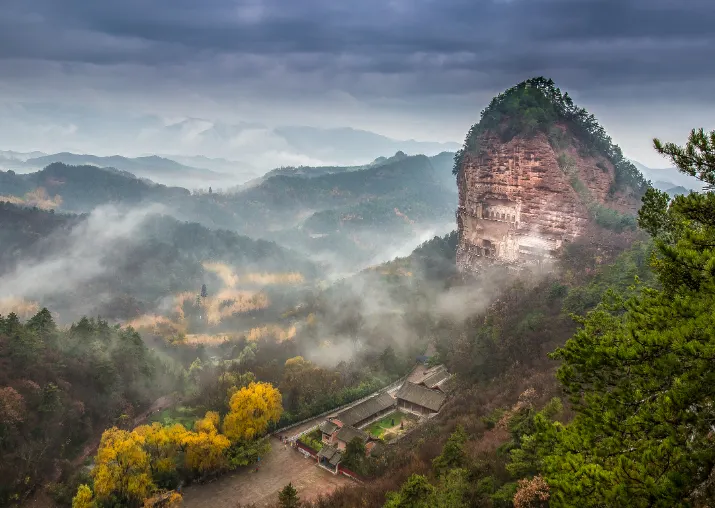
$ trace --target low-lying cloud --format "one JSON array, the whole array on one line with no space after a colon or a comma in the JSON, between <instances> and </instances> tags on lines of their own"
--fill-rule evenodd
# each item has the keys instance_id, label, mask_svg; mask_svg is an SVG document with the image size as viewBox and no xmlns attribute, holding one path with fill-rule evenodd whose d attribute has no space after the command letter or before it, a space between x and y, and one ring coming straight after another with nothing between
<instances>
[{"instance_id":1,"label":"low-lying cloud","mask_svg":"<svg viewBox=\"0 0 715 508\"><path fill-rule=\"evenodd\" d=\"M110 205L97 208L84 219L78 222L70 231L56 234L42 240L42 250L47 253L38 259L23 261L10 272L0 276L0 298L11 297L37 299L60 295L82 294L82 286L95 278L113 270L113 265L109 258L115 258L141 241L139 233L140 227L149 216L159 213L164 209L160 206L154 205L133 209L123 209Z\"/></svg>"}]
</instances>

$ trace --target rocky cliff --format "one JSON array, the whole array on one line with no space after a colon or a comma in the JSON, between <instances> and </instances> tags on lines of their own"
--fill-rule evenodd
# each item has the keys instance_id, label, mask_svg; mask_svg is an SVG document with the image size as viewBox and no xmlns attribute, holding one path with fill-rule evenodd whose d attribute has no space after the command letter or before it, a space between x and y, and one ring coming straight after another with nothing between
<instances>
[{"instance_id":1,"label":"rocky cliff","mask_svg":"<svg viewBox=\"0 0 715 508\"><path fill-rule=\"evenodd\" d=\"M635 168L627 167L618 148L613 146L593 118L577 108L548 81L538 78L518 85L498 97L482 115L482 121L472 128L462 149L454 160L459 190L459 207L457 213L459 237L457 264L461 271L479 271L484 264L496 262L519 266L555 257L565 243L579 237L593 222L617 230L635 225L633 215L645 182ZM584 117L596 132L596 138L577 121Z\"/></svg>"}]
</instances>

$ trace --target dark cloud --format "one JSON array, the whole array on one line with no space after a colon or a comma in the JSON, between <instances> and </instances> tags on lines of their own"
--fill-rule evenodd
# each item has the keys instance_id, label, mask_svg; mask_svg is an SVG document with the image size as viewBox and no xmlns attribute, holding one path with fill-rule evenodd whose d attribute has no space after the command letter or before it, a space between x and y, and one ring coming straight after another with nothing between
<instances>
[{"instance_id":1,"label":"dark cloud","mask_svg":"<svg viewBox=\"0 0 715 508\"><path fill-rule=\"evenodd\" d=\"M424 93L455 93L487 75L496 81L513 74L527 75L540 70L558 72L574 68L579 86L589 86L595 78L615 82L650 78L663 80L686 71L699 76L711 76L715 66L702 64L711 58L715 35L715 2L702 0L363 0L359 2L336 2L332 0L126 0L119 2L104 0L5 0L0 25L0 57L7 59L32 59L100 65L133 64L157 66L188 66L212 61L219 75L239 76L246 72L262 74L279 68L288 73L323 72L350 76L375 73L380 75L473 72L475 79L427 80Z\"/></svg>"},{"instance_id":2,"label":"dark cloud","mask_svg":"<svg viewBox=\"0 0 715 508\"><path fill-rule=\"evenodd\" d=\"M29 100L39 96L50 102L72 100L87 103L133 105L137 110L157 108L201 116L201 107L219 111L303 104L305 113L315 116L354 112L349 121L359 118L358 109L366 103L404 113L424 108L434 113L440 103L455 113L468 100L472 120L492 94L533 75L549 75L574 95L595 98L607 93L612 101L625 96L644 102L680 86L680 101L714 82L713 49L715 45L715 0L244 0L3 0L0 6L0 101ZM181 111L194 103L192 112Z\"/></svg>"}]
</instances>

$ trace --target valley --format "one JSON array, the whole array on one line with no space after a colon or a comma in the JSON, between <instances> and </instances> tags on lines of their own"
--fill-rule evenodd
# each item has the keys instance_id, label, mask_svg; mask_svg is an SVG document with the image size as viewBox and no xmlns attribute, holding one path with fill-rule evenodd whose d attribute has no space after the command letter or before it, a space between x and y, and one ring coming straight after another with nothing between
<instances>
[{"instance_id":1,"label":"valley","mask_svg":"<svg viewBox=\"0 0 715 508\"><path fill-rule=\"evenodd\" d=\"M596 119L547 78L531 78L492 98L458 151L408 155L400 150L355 164L281 167L217 189L182 186L193 179L209 184L232 162L218 157L110 157L7 152L0 174L0 505L86 508L244 506L301 507L455 508L577 506L708 506L712 499L711 394L713 275L713 202L715 134L694 130L685 146L654 140L654 148L688 177L653 183L623 154ZM276 129L298 146L312 146L316 133L312 129ZM323 131L326 140L353 133ZM347 149L337 140L325 151Z\"/></svg>"}]
</instances>

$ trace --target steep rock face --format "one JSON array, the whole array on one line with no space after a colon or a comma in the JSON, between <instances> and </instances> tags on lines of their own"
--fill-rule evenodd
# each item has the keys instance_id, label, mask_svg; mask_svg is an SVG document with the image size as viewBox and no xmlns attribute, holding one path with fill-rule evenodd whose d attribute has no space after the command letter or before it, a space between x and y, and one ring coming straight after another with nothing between
<instances>
[{"instance_id":1,"label":"steep rock face","mask_svg":"<svg viewBox=\"0 0 715 508\"><path fill-rule=\"evenodd\" d=\"M459 240L457 259L458 268L463 271L477 271L486 263L497 262L516 265L527 264L554 257L565 242L570 241L582 234L591 221L584 195L589 195L589 202L605 203L609 201L609 189L614 178L615 171L611 163L604 158L580 155L575 142L557 154L543 133L528 139L518 136L503 144L496 136L486 133L480 137L478 153L465 153L458 171L459 205L457 213ZM579 193L575 188L574 182L582 186Z\"/></svg>"}]
</instances>

